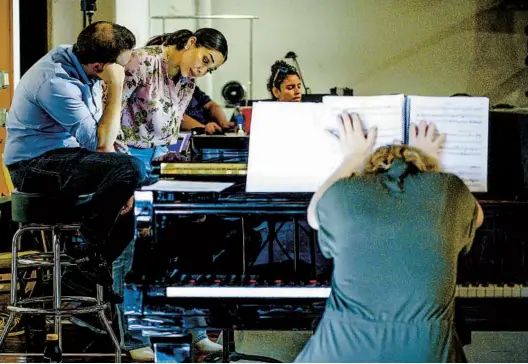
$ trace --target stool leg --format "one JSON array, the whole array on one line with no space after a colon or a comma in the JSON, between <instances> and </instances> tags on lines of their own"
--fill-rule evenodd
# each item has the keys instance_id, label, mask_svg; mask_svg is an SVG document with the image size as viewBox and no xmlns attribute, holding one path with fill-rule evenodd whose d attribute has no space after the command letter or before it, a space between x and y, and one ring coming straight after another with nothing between
<instances>
[{"instance_id":1,"label":"stool leg","mask_svg":"<svg viewBox=\"0 0 528 364\"><path fill-rule=\"evenodd\" d=\"M121 349L120 344L107 319L103 310L97 312L99 317L111 339L114 345L115 349L115 363L121 363ZM99 305L103 304L103 288L101 285L97 285L97 302Z\"/></svg>"},{"instance_id":2,"label":"stool leg","mask_svg":"<svg viewBox=\"0 0 528 364\"><path fill-rule=\"evenodd\" d=\"M9 332L14 322L14 321L16 314L17 313L11 312L10 311L9 317L5 325L1 335L0 338L0 350L2 349L4 345Z\"/></svg>"},{"instance_id":3,"label":"stool leg","mask_svg":"<svg viewBox=\"0 0 528 364\"><path fill-rule=\"evenodd\" d=\"M18 274L18 249L19 241L24 230L21 229L17 230L12 239L12 250L11 269L10 306L16 306L18 302L18 292L17 288ZM16 314L15 312L10 312L9 317L0 336L0 350L5 343L6 339L11 328L14 322Z\"/></svg>"},{"instance_id":4,"label":"stool leg","mask_svg":"<svg viewBox=\"0 0 528 364\"><path fill-rule=\"evenodd\" d=\"M54 261L53 272L53 307L55 311L54 322L54 329L56 335L57 333L59 340L59 346L62 350L62 327L60 310L61 308L61 257L60 234L58 227L54 227L52 234L52 240Z\"/></svg>"}]
</instances>

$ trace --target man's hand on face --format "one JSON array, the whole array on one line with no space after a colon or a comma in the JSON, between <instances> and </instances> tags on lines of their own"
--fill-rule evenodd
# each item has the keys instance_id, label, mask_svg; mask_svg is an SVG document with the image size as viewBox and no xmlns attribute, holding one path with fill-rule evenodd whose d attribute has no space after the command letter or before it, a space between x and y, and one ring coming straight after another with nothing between
<instances>
[{"instance_id":1,"label":"man's hand on face","mask_svg":"<svg viewBox=\"0 0 528 364\"><path fill-rule=\"evenodd\" d=\"M104 65L103 70L99 73L99 77L107 84L112 85L110 84L122 86L124 82L125 78L125 74L124 67L116 63L108 63Z\"/></svg>"}]
</instances>

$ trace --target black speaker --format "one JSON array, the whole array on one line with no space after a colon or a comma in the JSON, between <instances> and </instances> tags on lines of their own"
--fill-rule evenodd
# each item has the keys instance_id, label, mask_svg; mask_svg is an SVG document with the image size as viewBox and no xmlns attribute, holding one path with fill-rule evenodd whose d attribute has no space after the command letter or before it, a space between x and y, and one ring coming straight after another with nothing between
<instances>
[{"instance_id":1,"label":"black speaker","mask_svg":"<svg viewBox=\"0 0 528 364\"><path fill-rule=\"evenodd\" d=\"M517 113L512 111L496 110L490 111L489 128L488 167L488 192L481 194L475 194L479 199L494 200L524 200L528 198L528 115Z\"/></svg>"}]
</instances>

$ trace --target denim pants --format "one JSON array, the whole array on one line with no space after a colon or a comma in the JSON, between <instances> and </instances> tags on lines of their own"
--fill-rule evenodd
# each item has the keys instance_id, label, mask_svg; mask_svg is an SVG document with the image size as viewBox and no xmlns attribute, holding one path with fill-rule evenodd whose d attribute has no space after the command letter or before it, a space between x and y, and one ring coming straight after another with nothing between
<instances>
[{"instance_id":1,"label":"denim pants","mask_svg":"<svg viewBox=\"0 0 528 364\"><path fill-rule=\"evenodd\" d=\"M124 288L124 279L127 273L132 269L134 254L134 242L133 240L117 260L113 264L113 275L114 285L113 289L118 293L123 294ZM127 332L125 319L123 305L119 304L117 308L121 345L126 350L131 350L143 347L150 346L150 341L148 337L143 337L139 331ZM131 154L143 162L149 177L152 170L151 161L169 152L168 147L160 146L156 146L158 147L141 149L137 148L130 148ZM185 320L190 326L205 326L205 319L202 317L186 317ZM193 338L193 342L197 342L208 337L205 330L193 330L192 334ZM192 315L193 309L185 313Z\"/></svg>"},{"instance_id":2,"label":"denim pants","mask_svg":"<svg viewBox=\"0 0 528 364\"><path fill-rule=\"evenodd\" d=\"M126 220L124 225L133 226L129 222L133 222L133 214L119 215L120 211L133 194L146 180L146 171L141 161L134 157L126 154L93 152L80 148L61 148L49 151L37 157L7 166L14 185L21 192L74 196L93 193L91 200L82 210L81 225L80 231L87 242L98 247L103 257L108 263L112 263L124 250L133 236L133 231L129 231L127 235L114 234L114 226L119 225L121 221ZM54 206L50 206L50 213L53 213ZM116 229L120 232L124 229Z\"/></svg>"}]
</instances>

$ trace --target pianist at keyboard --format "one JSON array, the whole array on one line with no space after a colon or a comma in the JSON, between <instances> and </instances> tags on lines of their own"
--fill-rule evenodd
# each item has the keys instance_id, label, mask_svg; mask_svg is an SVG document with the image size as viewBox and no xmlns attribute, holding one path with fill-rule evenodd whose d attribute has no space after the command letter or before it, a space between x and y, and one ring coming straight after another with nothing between
<instances>
[{"instance_id":1,"label":"pianist at keyboard","mask_svg":"<svg viewBox=\"0 0 528 364\"><path fill-rule=\"evenodd\" d=\"M314 195L308 211L310 225L319 230L319 245L324 255L334 261L331 292L326 305L325 312L314 334L295 360L299 362L452 362L467 361L454 326L454 309L458 254L464 250L469 250L476 229L482 224L483 214L479 204L462 181L454 175L439 172L438 157L442 140L436 138L434 125L422 122L419 127L412 125L411 147L399 145L381 147L371 155L377 132L371 129L366 138L359 118L346 115L342 118L340 138L346 157L343 163Z\"/></svg>"}]
</instances>

